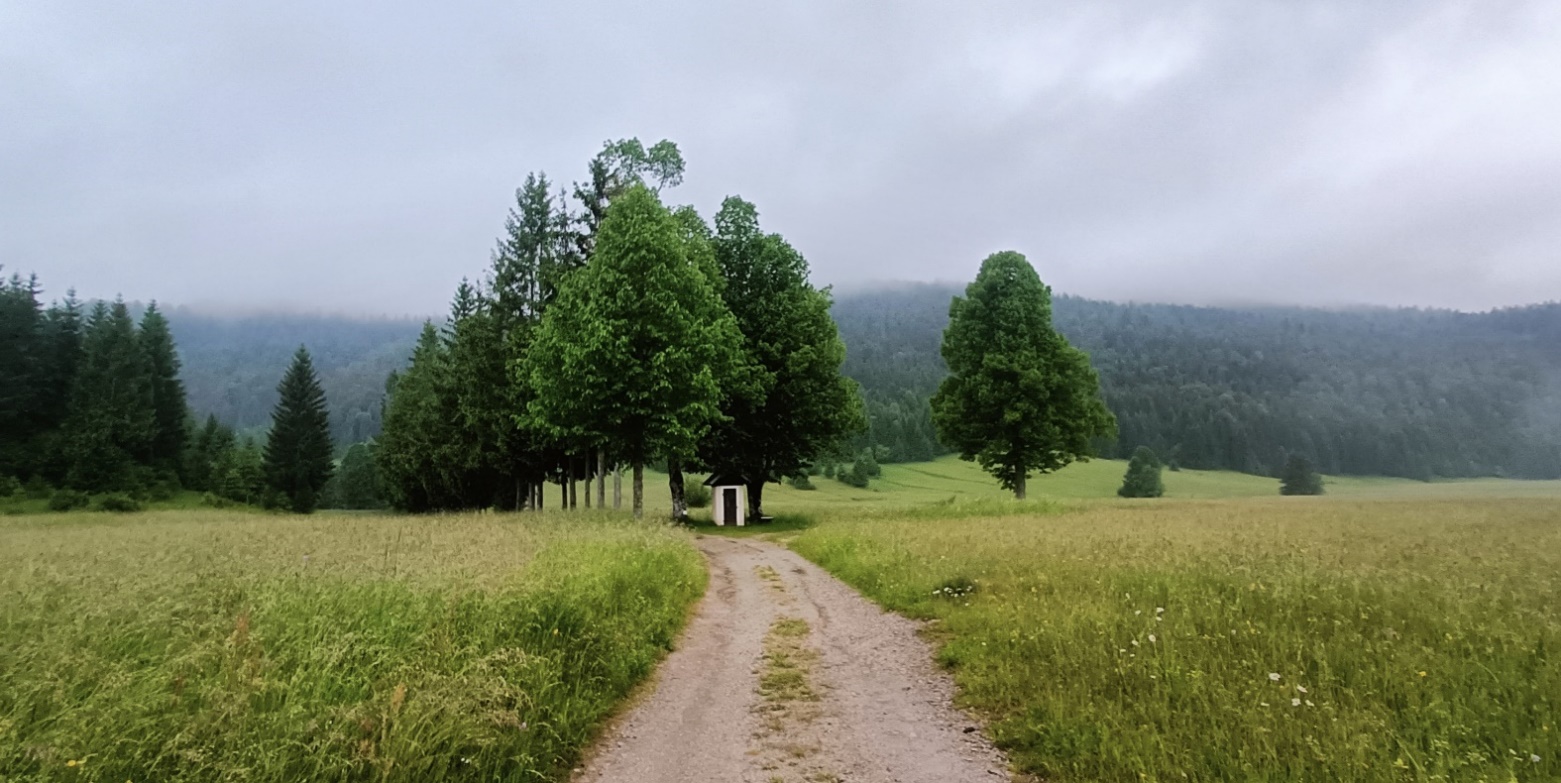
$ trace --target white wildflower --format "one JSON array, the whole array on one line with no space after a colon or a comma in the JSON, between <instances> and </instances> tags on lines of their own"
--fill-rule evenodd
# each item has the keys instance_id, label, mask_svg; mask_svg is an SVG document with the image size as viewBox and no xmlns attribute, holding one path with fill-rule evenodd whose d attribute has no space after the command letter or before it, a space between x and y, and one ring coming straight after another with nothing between
<instances>
[{"instance_id":1,"label":"white wildflower","mask_svg":"<svg viewBox=\"0 0 1561 783\"><path fill-rule=\"evenodd\" d=\"M1310 700L1306 700L1305 702L1306 706L1311 707L1315 707L1316 705Z\"/></svg>"},{"instance_id":2,"label":"white wildflower","mask_svg":"<svg viewBox=\"0 0 1561 783\"><path fill-rule=\"evenodd\" d=\"M1139 616L1142 614L1142 610L1135 610L1134 614L1136 615L1134 616Z\"/></svg>"},{"instance_id":3,"label":"white wildflower","mask_svg":"<svg viewBox=\"0 0 1561 783\"><path fill-rule=\"evenodd\" d=\"M1281 675L1276 672L1271 672L1268 676L1269 680L1276 682L1281 681Z\"/></svg>"},{"instance_id":4,"label":"white wildflower","mask_svg":"<svg viewBox=\"0 0 1561 783\"><path fill-rule=\"evenodd\" d=\"M1265 702L1260 702L1260 706L1265 707L1270 707L1269 703Z\"/></svg>"},{"instance_id":5,"label":"white wildflower","mask_svg":"<svg viewBox=\"0 0 1561 783\"><path fill-rule=\"evenodd\" d=\"M1153 643L1157 643L1157 638L1155 634L1149 634L1147 638L1149 642Z\"/></svg>"},{"instance_id":6,"label":"white wildflower","mask_svg":"<svg viewBox=\"0 0 1561 783\"><path fill-rule=\"evenodd\" d=\"M1303 694L1309 693L1308 692L1307 688L1301 685L1296 686L1297 691Z\"/></svg>"},{"instance_id":7,"label":"white wildflower","mask_svg":"<svg viewBox=\"0 0 1561 783\"><path fill-rule=\"evenodd\" d=\"M1131 640L1130 643L1132 646L1136 647L1140 646L1140 643L1136 640Z\"/></svg>"},{"instance_id":8,"label":"white wildflower","mask_svg":"<svg viewBox=\"0 0 1561 783\"><path fill-rule=\"evenodd\" d=\"M1303 701L1298 698L1293 698L1291 703L1293 707L1299 707Z\"/></svg>"},{"instance_id":9,"label":"white wildflower","mask_svg":"<svg viewBox=\"0 0 1561 783\"><path fill-rule=\"evenodd\" d=\"M1157 615L1162 614L1166 611L1165 610L1164 607L1157 607L1155 611Z\"/></svg>"},{"instance_id":10,"label":"white wildflower","mask_svg":"<svg viewBox=\"0 0 1561 783\"><path fill-rule=\"evenodd\" d=\"M1541 761L1541 757L1536 754L1530 754L1530 761L1533 763L1538 763Z\"/></svg>"}]
</instances>

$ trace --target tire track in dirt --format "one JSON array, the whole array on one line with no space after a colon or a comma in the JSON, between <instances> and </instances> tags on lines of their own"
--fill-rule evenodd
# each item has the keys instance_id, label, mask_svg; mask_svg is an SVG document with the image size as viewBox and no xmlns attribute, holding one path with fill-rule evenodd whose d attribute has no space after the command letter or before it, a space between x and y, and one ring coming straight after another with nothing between
<instances>
[{"instance_id":1,"label":"tire track in dirt","mask_svg":"<svg viewBox=\"0 0 1561 783\"><path fill-rule=\"evenodd\" d=\"M612 726L574 779L578 783L844 783L985 783L1008 780L1007 764L970 717L951 706L955 686L933 663L930 646L916 634L916 622L885 612L818 567L782 547L762 541L701 537L697 543L709 561L712 581L678 647L661 666L653 691ZM808 699L786 705L758 695L767 639L775 629L788 630L805 652ZM806 623L805 636L794 622Z\"/></svg>"}]
</instances>

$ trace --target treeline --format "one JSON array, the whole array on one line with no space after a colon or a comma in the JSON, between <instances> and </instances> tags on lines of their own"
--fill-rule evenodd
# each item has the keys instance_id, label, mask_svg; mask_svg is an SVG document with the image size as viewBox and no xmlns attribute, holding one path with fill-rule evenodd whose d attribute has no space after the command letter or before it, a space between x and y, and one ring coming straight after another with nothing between
<instances>
[{"instance_id":1,"label":"treeline","mask_svg":"<svg viewBox=\"0 0 1561 783\"><path fill-rule=\"evenodd\" d=\"M1544 305L1476 314L1431 310L1260 308L1247 309L1117 304L1064 296L1054 299L1054 324L1070 343L1086 351L1099 372L1104 396L1120 427L1118 439L1097 445L1103 456L1126 457L1146 445L1172 465L1278 476L1291 455L1303 455L1324 473L1418 478L1490 476L1557 478L1561 470L1561 305ZM871 428L859 445L877 446L883 461L918 460L943 451L916 405L930 397L946 370L938 351L951 299L960 289L944 285L911 285L841 296L833 311L849 349L845 372L863 385Z\"/></svg>"},{"instance_id":2,"label":"treeline","mask_svg":"<svg viewBox=\"0 0 1561 783\"><path fill-rule=\"evenodd\" d=\"M832 451L861 424L857 386L839 374L845 350L829 315L830 298L809 283L806 261L781 236L761 232L754 205L729 197L710 225L690 207L666 208L659 193L681 182L684 163L676 146L666 140L648 148L632 139L607 144L589 163L587 180L557 191L544 174L532 174L519 190L483 281L460 285L442 328L425 323L408 367L389 379L382 434L371 451L384 492L394 506L411 511L493 507L511 509L546 507L549 483L559 487L558 506L576 507L583 481L585 506L606 501L605 481L623 465L633 468L633 509L642 511L644 465L666 467L674 516L684 513L684 470L696 469L738 476L747 483L750 514L761 514L764 483L805 474L813 457Z\"/></svg>"},{"instance_id":3,"label":"treeline","mask_svg":"<svg viewBox=\"0 0 1561 783\"><path fill-rule=\"evenodd\" d=\"M184 489L208 493L208 501L285 506L294 494L296 456L306 450L282 443L271 432L265 449L209 415L202 425L192 417L180 373L181 363L168 320L153 302L136 318L123 300L85 305L71 292L45 306L38 278L13 275L0 288L0 499L19 494L48 500L55 511L85 507L96 494L105 510L133 510L146 500L167 500ZM315 470L308 480L317 492L330 474L331 447L325 425L324 398L316 386L302 390L311 393ZM294 363L307 365L307 354L299 349ZM314 383L312 371L298 383ZM279 416L287 412L286 404L275 406Z\"/></svg>"}]
</instances>

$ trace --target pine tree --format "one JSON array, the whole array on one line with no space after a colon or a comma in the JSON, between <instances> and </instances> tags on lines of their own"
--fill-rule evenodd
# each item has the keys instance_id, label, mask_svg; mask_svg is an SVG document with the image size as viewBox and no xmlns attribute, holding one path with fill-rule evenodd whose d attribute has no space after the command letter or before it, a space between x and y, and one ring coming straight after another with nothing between
<instances>
[{"instance_id":1,"label":"pine tree","mask_svg":"<svg viewBox=\"0 0 1561 783\"><path fill-rule=\"evenodd\" d=\"M46 399L40 387L46 349L42 331L43 317L39 302L36 278L26 279L13 275L8 283L0 283L0 476L27 476L34 472L33 460L29 454L33 437L39 433L39 407Z\"/></svg>"},{"instance_id":2,"label":"pine tree","mask_svg":"<svg viewBox=\"0 0 1561 783\"><path fill-rule=\"evenodd\" d=\"M268 488L282 496L294 513L309 514L318 506L320 492L333 473L332 446L326 401L307 350L301 345L278 387L279 400L273 412L271 428L264 449L264 473Z\"/></svg>"},{"instance_id":3,"label":"pine tree","mask_svg":"<svg viewBox=\"0 0 1561 783\"><path fill-rule=\"evenodd\" d=\"M461 456L451 453L451 444L458 441L459 407L450 389L449 350L431 323L425 323L409 367L388 381L383 428L375 458L388 502L397 509L414 512L459 508L463 502L458 478L451 475L448 465Z\"/></svg>"},{"instance_id":4,"label":"pine tree","mask_svg":"<svg viewBox=\"0 0 1561 783\"><path fill-rule=\"evenodd\" d=\"M1134 452L1127 468L1122 486L1118 489L1118 496L1126 498L1157 498L1163 496L1164 492L1160 462L1152 450L1145 446L1139 446Z\"/></svg>"},{"instance_id":5,"label":"pine tree","mask_svg":"<svg viewBox=\"0 0 1561 783\"><path fill-rule=\"evenodd\" d=\"M148 454L154 431L154 414L150 366L139 344L134 323L123 301L117 300L110 306L98 301L89 317L83 337L81 363L74 379L69 412L63 436L70 467L65 482L73 488L91 491L131 490L146 482L137 457Z\"/></svg>"},{"instance_id":6,"label":"pine tree","mask_svg":"<svg viewBox=\"0 0 1561 783\"><path fill-rule=\"evenodd\" d=\"M1090 455L1092 440L1115 434L1115 420L1100 398L1099 381L1085 354L1069 345L1051 324L1050 290L1023 256L1010 250L989 256L963 298L954 298L941 350L950 373L932 400L934 422L941 440L956 449L962 459L976 461L1019 499L1024 499L1029 474L1051 472Z\"/></svg>"},{"instance_id":7,"label":"pine tree","mask_svg":"<svg viewBox=\"0 0 1561 783\"><path fill-rule=\"evenodd\" d=\"M611 444L634 467L633 504L636 515L643 514L643 467L654 458L688 459L711 424L719 419L723 392L717 379L732 377L732 366L739 360L741 335L705 271L695 264L679 223L648 188L635 185L616 200L602 224L591 264L568 278L555 305L546 312L523 369L536 395L528 408L529 419L565 440Z\"/></svg>"},{"instance_id":8,"label":"pine tree","mask_svg":"<svg viewBox=\"0 0 1561 783\"><path fill-rule=\"evenodd\" d=\"M1282 473L1280 491L1281 495L1323 495L1324 491L1322 478L1314 469L1310 461L1299 455L1290 455Z\"/></svg>"},{"instance_id":9,"label":"pine tree","mask_svg":"<svg viewBox=\"0 0 1561 783\"><path fill-rule=\"evenodd\" d=\"M149 370L152 413L152 430L148 445L147 463L165 473L179 473L186 441L186 422L188 414L184 387L178 376L180 364L168 322L153 301L142 316L138 338Z\"/></svg>"}]
</instances>

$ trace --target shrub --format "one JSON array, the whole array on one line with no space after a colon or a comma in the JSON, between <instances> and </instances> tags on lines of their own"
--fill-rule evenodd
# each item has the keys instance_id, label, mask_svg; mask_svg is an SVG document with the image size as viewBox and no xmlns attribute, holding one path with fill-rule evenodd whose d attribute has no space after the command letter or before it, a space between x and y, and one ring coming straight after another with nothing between
<instances>
[{"instance_id":1,"label":"shrub","mask_svg":"<svg viewBox=\"0 0 1561 783\"><path fill-rule=\"evenodd\" d=\"M1280 479L1280 495L1320 495L1324 493L1322 478L1313 468L1309 460L1293 454L1288 460Z\"/></svg>"},{"instance_id":2,"label":"shrub","mask_svg":"<svg viewBox=\"0 0 1561 783\"><path fill-rule=\"evenodd\" d=\"M202 501L203 505L213 508L221 509L230 507L236 504L233 501L211 492L206 492L202 497Z\"/></svg>"},{"instance_id":3,"label":"shrub","mask_svg":"<svg viewBox=\"0 0 1561 783\"><path fill-rule=\"evenodd\" d=\"M787 483L794 488L801 490L815 490L816 486L811 481L809 475L805 474L799 474L799 475L788 478Z\"/></svg>"},{"instance_id":4,"label":"shrub","mask_svg":"<svg viewBox=\"0 0 1561 783\"><path fill-rule=\"evenodd\" d=\"M684 479L684 492L686 502L689 508L707 508L712 500L712 490L704 484L702 479L688 474Z\"/></svg>"},{"instance_id":5,"label":"shrub","mask_svg":"<svg viewBox=\"0 0 1561 783\"><path fill-rule=\"evenodd\" d=\"M123 493L114 493L102 497L99 501L98 507L99 511L122 513L138 512L143 509L142 503L133 497Z\"/></svg>"},{"instance_id":6,"label":"shrub","mask_svg":"<svg viewBox=\"0 0 1561 783\"><path fill-rule=\"evenodd\" d=\"M13 495L20 494L23 488L21 482L13 476L0 476L0 498L7 498Z\"/></svg>"},{"instance_id":7,"label":"shrub","mask_svg":"<svg viewBox=\"0 0 1561 783\"><path fill-rule=\"evenodd\" d=\"M48 506L50 511L63 512L84 508L89 505L90 499L86 494L75 490L62 489L55 492L50 499Z\"/></svg>"},{"instance_id":8,"label":"shrub","mask_svg":"<svg viewBox=\"0 0 1561 783\"><path fill-rule=\"evenodd\" d=\"M1154 452L1146 446L1139 446L1134 452L1125 474L1123 483L1116 494L1125 498L1157 498L1163 496L1164 490L1161 474L1161 466Z\"/></svg>"},{"instance_id":9,"label":"shrub","mask_svg":"<svg viewBox=\"0 0 1561 783\"><path fill-rule=\"evenodd\" d=\"M845 470L843 466L837 472L838 480L850 486L861 488L865 488L869 486L870 476L862 462L855 462L849 471Z\"/></svg>"},{"instance_id":10,"label":"shrub","mask_svg":"<svg viewBox=\"0 0 1561 783\"><path fill-rule=\"evenodd\" d=\"M42 476L34 475L25 485L24 490L28 499L39 500L47 499L53 494L54 490Z\"/></svg>"}]
</instances>

